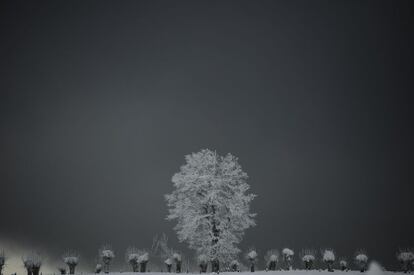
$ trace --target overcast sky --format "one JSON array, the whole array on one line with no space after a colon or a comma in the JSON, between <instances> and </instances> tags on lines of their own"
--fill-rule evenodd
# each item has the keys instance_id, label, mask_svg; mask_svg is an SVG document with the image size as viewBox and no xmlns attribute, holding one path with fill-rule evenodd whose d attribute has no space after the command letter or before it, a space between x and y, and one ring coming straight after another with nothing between
<instances>
[{"instance_id":1,"label":"overcast sky","mask_svg":"<svg viewBox=\"0 0 414 275\"><path fill-rule=\"evenodd\" d=\"M395 253L398 248L414 246L413 195L413 80L413 11L408 2L350 1L68 1L2 1L0 5L1 38L0 49L0 202L2 208L0 222L0 244L16 263L8 266L7 274L22 267L16 262L22 252L34 249L42 251L52 263L68 248L77 249L82 257L81 266L84 271L92 270L99 245L110 242L117 253L116 264L122 267L126 246L150 247L154 234L165 232L170 236L171 244L189 254L184 245L178 245L173 229L174 223L165 220L167 210L163 195L172 191L171 177L184 162L184 155L205 148L236 155L249 177L252 192L258 195L251 208L258 214L256 227L247 231L241 248L255 246L262 255L267 249L288 246L294 249L334 247L339 256L352 256L356 249L365 248L370 256L390 267L396 267ZM46 267L55 272L56 263Z\"/></svg>"}]
</instances>

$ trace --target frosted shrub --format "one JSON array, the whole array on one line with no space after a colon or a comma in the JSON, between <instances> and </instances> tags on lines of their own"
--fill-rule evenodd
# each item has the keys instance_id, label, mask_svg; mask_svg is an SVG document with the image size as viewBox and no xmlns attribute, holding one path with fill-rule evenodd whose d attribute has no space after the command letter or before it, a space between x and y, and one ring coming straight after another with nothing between
<instances>
[{"instance_id":1,"label":"frosted shrub","mask_svg":"<svg viewBox=\"0 0 414 275\"><path fill-rule=\"evenodd\" d=\"M301 255L301 259L304 264L306 270L310 270L313 268L315 260L315 251L310 249L306 249L302 251Z\"/></svg>"},{"instance_id":2,"label":"frosted shrub","mask_svg":"<svg viewBox=\"0 0 414 275\"><path fill-rule=\"evenodd\" d=\"M403 250L400 250L397 254L397 260L400 262L401 266L401 270L406 273L407 272L410 270L410 267L414 260L414 253L411 251L407 249Z\"/></svg>"},{"instance_id":3,"label":"frosted shrub","mask_svg":"<svg viewBox=\"0 0 414 275\"><path fill-rule=\"evenodd\" d=\"M208 262L208 257L204 254L202 254L197 257L198 266L200 267L200 273L205 273L207 272Z\"/></svg>"},{"instance_id":4,"label":"frosted shrub","mask_svg":"<svg viewBox=\"0 0 414 275\"><path fill-rule=\"evenodd\" d=\"M138 272L139 270L138 271L139 263L138 265L139 252L137 248L133 247L129 247L126 251L126 256L125 254L126 262L131 266L132 272Z\"/></svg>"},{"instance_id":5,"label":"frosted shrub","mask_svg":"<svg viewBox=\"0 0 414 275\"><path fill-rule=\"evenodd\" d=\"M367 253L362 250L360 250L356 252L355 257L355 262L358 266L361 272L365 272L367 270L368 258Z\"/></svg>"},{"instance_id":6,"label":"frosted shrub","mask_svg":"<svg viewBox=\"0 0 414 275\"><path fill-rule=\"evenodd\" d=\"M246 255L247 260L249 261L250 267L250 271L253 272L255 271L255 266L257 261L258 255L255 249L250 249Z\"/></svg>"},{"instance_id":7,"label":"frosted shrub","mask_svg":"<svg viewBox=\"0 0 414 275\"><path fill-rule=\"evenodd\" d=\"M325 249L323 252L322 258L323 262L327 265L327 268L329 272L333 272L333 268L332 268L335 261L335 255L333 250L331 249Z\"/></svg>"},{"instance_id":8,"label":"frosted shrub","mask_svg":"<svg viewBox=\"0 0 414 275\"><path fill-rule=\"evenodd\" d=\"M342 258L339 262L340 269L341 271L345 271L348 270L348 263L346 259Z\"/></svg>"},{"instance_id":9,"label":"frosted shrub","mask_svg":"<svg viewBox=\"0 0 414 275\"><path fill-rule=\"evenodd\" d=\"M230 266L231 271L234 272L239 272L240 263L236 260L232 260L234 261L231 261Z\"/></svg>"},{"instance_id":10,"label":"frosted shrub","mask_svg":"<svg viewBox=\"0 0 414 275\"><path fill-rule=\"evenodd\" d=\"M67 251L62 257L63 262L68 266L69 270L69 274L75 274L75 269L79 262L79 254L74 251Z\"/></svg>"},{"instance_id":11,"label":"frosted shrub","mask_svg":"<svg viewBox=\"0 0 414 275\"><path fill-rule=\"evenodd\" d=\"M172 264L173 262L171 258L167 258L164 262L164 264L165 264L167 268L167 272L171 273L169 272L171 272Z\"/></svg>"},{"instance_id":12,"label":"frosted shrub","mask_svg":"<svg viewBox=\"0 0 414 275\"><path fill-rule=\"evenodd\" d=\"M95 273L98 274L102 271L102 265L98 263L97 265L96 263L95 269Z\"/></svg>"},{"instance_id":13,"label":"frosted shrub","mask_svg":"<svg viewBox=\"0 0 414 275\"><path fill-rule=\"evenodd\" d=\"M99 251L99 256L104 266L103 265L103 269L105 273L109 273L109 268L112 261L115 256L115 254L112 249L110 245L103 245Z\"/></svg>"},{"instance_id":14,"label":"frosted shrub","mask_svg":"<svg viewBox=\"0 0 414 275\"><path fill-rule=\"evenodd\" d=\"M277 250L273 249L267 252L265 256L266 267L268 270L272 270L272 271L276 270L276 266L279 259L279 253Z\"/></svg>"},{"instance_id":15,"label":"frosted shrub","mask_svg":"<svg viewBox=\"0 0 414 275\"><path fill-rule=\"evenodd\" d=\"M66 273L66 268L64 267L59 267L58 270L61 275L65 275Z\"/></svg>"},{"instance_id":16,"label":"frosted shrub","mask_svg":"<svg viewBox=\"0 0 414 275\"><path fill-rule=\"evenodd\" d=\"M292 265L293 261L294 251L288 248L284 248L282 251L283 260L285 264L285 268L288 270L292 270Z\"/></svg>"},{"instance_id":17,"label":"frosted shrub","mask_svg":"<svg viewBox=\"0 0 414 275\"><path fill-rule=\"evenodd\" d=\"M146 272L147 265L149 261L149 253L145 250L139 250L138 252L139 256L138 259L138 263L140 267L140 272Z\"/></svg>"},{"instance_id":18,"label":"frosted shrub","mask_svg":"<svg viewBox=\"0 0 414 275\"><path fill-rule=\"evenodd\" d=\"M181 273L182 269L182 257L180 253L176 252L173 255L173 259L175 263L176 268L175 268L176 273Z\"/></svg>"}]
</instances>

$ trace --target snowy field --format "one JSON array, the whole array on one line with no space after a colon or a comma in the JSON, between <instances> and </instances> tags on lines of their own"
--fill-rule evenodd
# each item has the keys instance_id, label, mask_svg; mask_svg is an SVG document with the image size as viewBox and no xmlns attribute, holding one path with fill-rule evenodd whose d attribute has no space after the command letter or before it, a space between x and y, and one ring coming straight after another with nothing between
<instances>
[{"instance_id":1,"label":"snowy field","mask_svg":"<svg viewBox=\"0 0 414 275\"><path fill-rule=\"evenodd\" d=\"M220 274L233 275L362 275L360 274L367 275L395 275L410 274L414 273L406 273L400 272L384 271L374 270L362 273L359 271L344 271L336 270L333 272L314 270L307 271L305 270L293 270L291 271L257 271L253 273L248 271L242 272L223 272ZM108 275L136 275L140 273L126 272L121 272L123 273L116 272L112 272ZM176 273L156 272L147 272L146 275L159 275L174 274ZM200 275L200 273L180 273L184 275L189 274ZM95 275L97 274L91 273L83 273L83 275ZM214 274L212 273L204 273L207 274Z\"/></svg>"}]
</instances>

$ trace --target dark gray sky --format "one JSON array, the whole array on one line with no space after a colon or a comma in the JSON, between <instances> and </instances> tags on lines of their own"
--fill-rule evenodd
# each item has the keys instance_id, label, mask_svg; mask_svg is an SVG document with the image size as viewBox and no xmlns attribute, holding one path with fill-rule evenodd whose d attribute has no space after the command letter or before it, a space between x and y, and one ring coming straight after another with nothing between
<instances>
[{"instance_id":1,"label":"dark gray sky","mask_svg":"<svg viewBox=\"0 0 414 275\"><path fill-rule=\"evenodd\" d=\"M256 227L247 232L242 248L253 245L263 254L268 248L289 246L295 249L333 247L340 256L352 256L356 248L365 248L370 256L390 266L395 266L395 252L399 247L414 246L413 195L413 100L413 11L408 2L388 1L211 1L44 1L40 2L2 1L0 5L1 36L0 53L0 173L1 195L0 241L21 247L44 249L53 260L68 248L78 249L82 256L84 270L91 269L98 247L105 242L111 243L118 254L117 263L122 263L126 246L150 247L153 234L166 232L174 245L178 242L172 230L174 223L163 220L168 212L162 195L172 191L171 177L184 162L183 155L206 148L235 154L250 177L251 190L259 196L251 206L258 214Z\"/></svg>"}]
</instances>

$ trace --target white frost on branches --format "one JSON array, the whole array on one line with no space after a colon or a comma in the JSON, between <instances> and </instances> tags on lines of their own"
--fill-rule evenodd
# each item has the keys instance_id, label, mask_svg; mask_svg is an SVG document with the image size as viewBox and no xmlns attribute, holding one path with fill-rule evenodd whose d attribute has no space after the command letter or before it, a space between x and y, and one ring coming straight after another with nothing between
<instances>
[{"instance_id":1,"label":"white frost on branches","mask_svg":"<svg viewBox=\"0 0 414 275\"><path fill-rule=\"evenodd\" d=\"M188 243L190 248L195 249L198 254L206 254L210 260L218 260L228 264L240 251L237 245L242 239L245 230L255 225L254 219L255 215L250 213L250 202L254 199L255 195L247 193L249 189L247 182L248 177L239 164L237 158L229 153L223 157L210 150L205 149L198 152L185 156L186 162L172 178L175 189L172 193L165 196L169 210L168 220L177 220L176 230L179 241Z\"/></svg>"},{"instance_id":2,"label":"white frost on branches","mask_svg":"<svg viewBox=\"0 0 414 275\"><path fill-rule=\"evenodd\" d=\"M288 248L284 248L282 251L283 256L286 257L293 257L294 255L294 251Z\"/></svg>"},{"instance_id":3,"label":"white frost on branches","mask_svg":"<svg viewBox=\"0 0 414 275\"><path fill-rule=\"evenodd\" d=\"M302 261L306 263L314 262L315 260L315 256L310 254L307 254L302 257Z\"/></svg>"},{"instance_id":4,"label":"white frost on branches","mask_svg":"<svg viewBox=\"0 0 414 275\"><path fill-rule=\"evenodd\" d=\"M359 254L355 256L355 261L356 259L357 263L367 263L368 261L368 256L365 254Z\"/></svg>"},{"instance_id":5,"label":"white frost on branches","mask_svg":"<svg viewBox=\"0 0 414 275\"><path fill-rule=\"evenodd\" d=\"M264 258L266 263L269 264L267 263L274 262L278 262L279 258L279 251L274 249L270 250L266 253L266 254Z\"/></svg>"},{"instance_id":6,"label":"white frost on branches","mask_svg":"<svg viewBox=\"0 0 414 275\"><path fill-rule=\"evenodd\" d=\"M404 250L406 251L399 251L397 254L397 259L402 262L410 262L414 260L414 253L410 251Z\"/></svg>"},{"instance_id":7,"label":"white frost on branches","mask_svg":"<svg viewBox=\"0 0 414 275\"><path fill-rule=\"evenodd\" d=\"M327 249L325 250L324 250L323 254L323 258L322 258L324 262L334 262L335 260L335 255L333 250L331 249Z\"/></svg>"},{"instance_id":8,"label":"white frost on branches","mask_svg":"<svg viewBox=\"0 0 414 275\"><path fill-rule=\"evenodd\" d=\"M246 254L248 260L252 262L255 262L257 260L257 256L258 256L257 252L253 249L254 250L250 250L247 254L247 256Z\"/></svg>"}]
</instances>

